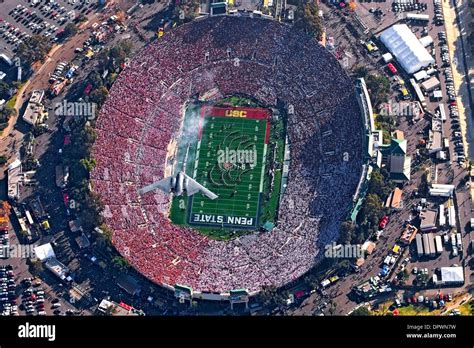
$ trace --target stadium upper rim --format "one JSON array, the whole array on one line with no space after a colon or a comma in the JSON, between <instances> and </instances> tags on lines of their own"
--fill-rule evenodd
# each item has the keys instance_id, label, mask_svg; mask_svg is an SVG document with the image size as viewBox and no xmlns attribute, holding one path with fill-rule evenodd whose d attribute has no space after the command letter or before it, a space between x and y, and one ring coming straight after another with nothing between
<instances>
[{"instance_id":1,"label":"stadium upper rim","mask_svg":"<svg viewBox=\"0 0 474 348\"><path fill-rule=\"evenodd\" d=\"M93 189L100 194L105 206L103 214L107 224L113 231L113 245L140 272L153 281L164 286L185 285L199 292L226 293L233 289L247 289L251 294L266 286L282 286L295 280L312 268L319 259L325 246L337 238L340 223L346 216L362 170L362 122L352 82L332 55L305 34L291 27L272 20L243 17L218 16L194 21L176 28L140 51L115 82L97 120L97 139L92 152L97 164L91 175ZM167 151L172 141L179 138L186 104L194 98L208 98L210 102L235 94L252 96L262 105L284 107L288 115L287 137L290 143L290 168L288 184L280 203L278 225L270 233L258 232L228 241L211 240L188 227L172 225L166 215L170 205L170 197L158 191L140 198L137 189L163 177Z\"/></svg>"}]
</instances>

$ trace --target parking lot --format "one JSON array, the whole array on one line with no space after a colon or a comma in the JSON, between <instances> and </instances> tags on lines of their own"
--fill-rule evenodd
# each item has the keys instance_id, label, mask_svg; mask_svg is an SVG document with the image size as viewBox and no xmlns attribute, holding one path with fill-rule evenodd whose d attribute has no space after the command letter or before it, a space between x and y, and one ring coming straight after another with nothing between
<instances>
[{"instance_id":1,"label":"parking lot","mask_svg":"<svg viewBox=\"0 0 474 348\"><path fill-rule=\"evenodd\" d=\"M52 41L57 41L56 37L66 25L82 14L87 15L91 13L96 5L96 3L89 0L26 0L19 3L18 0L5 0L2 4L2 13L0 19L0 51L11 57L21 42L34 35L42 35Z\"/></svg>"}]
</instances>

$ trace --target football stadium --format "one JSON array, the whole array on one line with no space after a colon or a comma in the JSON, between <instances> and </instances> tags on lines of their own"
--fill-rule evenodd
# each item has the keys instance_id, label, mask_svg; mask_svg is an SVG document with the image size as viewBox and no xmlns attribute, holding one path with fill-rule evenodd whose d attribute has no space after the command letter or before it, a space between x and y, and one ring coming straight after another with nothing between
<instances>
[{"instance_id":1,"label":"football stadium","mask_svg":"<svg viewBox=\"0 0 474 348\"><path fill-rule=\"evenodd\" d=\"M97 120L97 138L92 152L97 164L91 175L93 190L100 194L105 207L102 213L113 234L113 244L132 266L152 281L171 289L186 289L193 294L210 293L225 296L237 291L254 294L265 286L281 287L299 278L318 263L325 246L338 238L340 224L354 205L353 198L362 173L363 155L363 123L353 83L333 56L313 39L297 29L269 19L232 16L218 16L195 20L176 28L140 51L119 76L114 84ZM137 190L181 171L218 196L213 200L202 194L175 196L156 190L140 195Z\"/></svg>"}]
</instances>

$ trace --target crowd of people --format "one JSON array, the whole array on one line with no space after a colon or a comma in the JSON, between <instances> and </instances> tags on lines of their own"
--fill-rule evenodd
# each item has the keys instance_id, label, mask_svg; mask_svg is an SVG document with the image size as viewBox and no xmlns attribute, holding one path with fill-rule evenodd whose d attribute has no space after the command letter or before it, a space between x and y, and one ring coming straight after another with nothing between
<instances>
[{"instance_id":1,"label":"crowd of people","mask_svg":"<svg viewBox=\"0 0 474 348\"><path fill-rule=\"evenodd\" d=\"M92 153L98 163L92 174L93 189L100 194L105 205L104 216L109 227L114 231L113 244L139 271L157 283L189 285L193 290L220 292L243 288L253 292L266 285L281 286L297 278L309 270L321 256L324 246L337 238L340 223L346 216L362 170L362 121L351 80L329 53L306 35L291 27L271 20L220 16L195 21L177 28L142 50L121 74L114 85L97 121L98 137ZM285 105L288 115L287 131L291 156L288 182L281 200L275 227L271 232L256 232L226 241L213 240L184 225L174 225L169 221L170 196L157 190L140 197L137 189L163 178L168 160L166 154L171 142L179 139L186 105L192 99L205 99L234 95L252 96L265 106Z\"/></svg>"}]
</instances>

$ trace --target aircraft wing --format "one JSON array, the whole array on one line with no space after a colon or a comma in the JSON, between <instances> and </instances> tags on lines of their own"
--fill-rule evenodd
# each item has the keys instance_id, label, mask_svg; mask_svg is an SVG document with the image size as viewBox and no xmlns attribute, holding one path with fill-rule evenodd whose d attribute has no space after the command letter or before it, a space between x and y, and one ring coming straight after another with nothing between
<instances>
[{"instance_id":1,"label":"aircraft wing","mask_svg":"<svg viewBox=\"0 0 474 348\"><path fill-rule=\"evenodd\" d=\"M172 188L172 177L167 177L163 179L151 184L144 187L138 190L138 194L142 195L148 192L152 191L156 189L160 189L162 191L169 194Z\"/></svg>"},{"instance_id":2,"label":"aircraft wing","mask_svg":"<svg viewBox=\"0 0 474 348\"><path fill-rule=\"evenodd\" d=\"M198 192L200 192L212 200L216 199L218 196L205 187L203 186L193 179L186 175L186 176L188 180L186 190L188 196L190 196Z\"/></svg>"}]
</instances>

